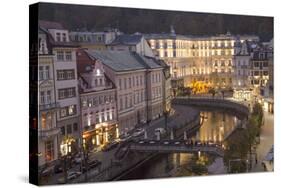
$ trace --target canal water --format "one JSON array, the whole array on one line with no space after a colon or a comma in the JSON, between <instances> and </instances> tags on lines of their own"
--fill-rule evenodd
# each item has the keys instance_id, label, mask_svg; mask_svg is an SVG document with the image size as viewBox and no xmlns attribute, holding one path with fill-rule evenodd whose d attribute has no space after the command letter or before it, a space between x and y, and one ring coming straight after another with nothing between
<instances>
[{"instance_id":1,"label":"canal water","mask_svg":"<svg viewBox=\"0 0 281 188\"><path fill-rule=\"evenodd\" d=\"M196 175L190 167L194 160L198 161L198 155L193 154L181 153L175 153L173 154L160 154L151 159L145 163L128 174L122 177L121 180L145 179L152 178L177 177L182 176L187 176ZM201 115L205 117L202 125L193 137L193 139L204 141L208 141L212 140L217 142L222 141L231 133L239 121L234 115L227 113L215 111L201 111ZM215 156L205 154L201 154L201 158L205 165L210 165L216 160ZM203 173L208 175L208 172Z\"/></svg>"}]
</instances>

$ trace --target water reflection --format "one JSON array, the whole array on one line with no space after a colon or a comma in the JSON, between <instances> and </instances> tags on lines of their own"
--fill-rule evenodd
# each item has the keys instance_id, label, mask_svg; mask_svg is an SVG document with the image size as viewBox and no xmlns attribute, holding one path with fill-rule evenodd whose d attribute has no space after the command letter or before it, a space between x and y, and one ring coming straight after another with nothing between
<instances>
[{"instance_id":1,"label":"water reflection","mask_svg":"<svg viewBox=\"0 0 281 188\"><path fill-rule=\"evenodd\" d=\"M192 171L191 164L192 160L197 157L196 155L184 153L176 153L174 154L164 154L158 155L140 167L129 174L122 178L123 180L134 179L141 179L154 178L169 177L186 176L195 175ZM209 141L222 142L233 130L239 121L236 117L227 113L222 112L210 111L201 111L201 116L205 117L202 125L199 130L192 138L194 140ZM207 160L212 161L207 158Z\"/></svg>"},{"instance_id":2,"label":"water reflection","mask_svg":"<svg viewBox=\"0 0 281 188\"><path fill-rule=\"evenodd\" d=\"M202 141L207 141L222 142L233 130L238 122L238 119L234 116L224 113L220 113L213 111L212 112L208 111L209 112L201 112L201 116L205 117L204 118L204 121L201 127L194 138L193 136L193 140L194 139Z\"/></svg>"}]
</instances>

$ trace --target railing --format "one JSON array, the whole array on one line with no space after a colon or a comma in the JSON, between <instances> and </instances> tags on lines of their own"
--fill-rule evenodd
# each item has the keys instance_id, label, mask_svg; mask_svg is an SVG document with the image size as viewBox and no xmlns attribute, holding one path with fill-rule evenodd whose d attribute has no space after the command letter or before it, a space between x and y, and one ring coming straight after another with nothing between
<instances>
[{"instance_id":1,"label":"railing","mask_svg":"<svg viewBox=\"0 0 281 188\"><path fill-rule=\"evenodd\" d=\"M60 129L58 127L54 127L56 128L44 129L39 130L39 137L45 138L56 135L60 133Z\"/></svg>"},{"instance_id":2,"label":"railing","mask_svg":"<svg viewBox=\"0 0 281 188\"><path fill-rule=\"evenodd\" d=\"M183 153L187 152L185 153L203 152L212 153L221 156L225 155L224 154L223 148L220 146L215 144L213 145L197 145L187 144L187 145L182 142L178 141L173 141L173 143L179 142L177 143L179 144L169 145L170 144L165 145L164 142L160 143L159 141L153 141L156 143L150 144L144 144L132 143L130 146L130 150L141 152L148 152L167 153L174 153L176 152Z\"/></svg>"},{"instance_id":3,"label":"railing","mask_svg":"<svg viewBox=\"0 0 281 188\"><path fill-rule=\"evenodd\" d=\"M56 108L59 108L59 103L55 103L57 102L53 103L39 105L40 112L41 111L48 110Z\"/></svg>"},{"instance_id":4,"label":"railing","mask_svg":"<svg viewBox=\"0 0 281 188\"><path fill-rule=\"evenodd\" d=\"M215 97L213 98L208 96L208 97L201 96L199 97L178 97L174 99L173 99L172 103L174 104L181 105L187 105L204 107L205 106L214 108L218 108L229 109L239 113L241 113L245 116L248 116L249 114L249 109L247 105L243 103L235 101L230 100L230 99L219 97Z\"/></svg>"}]
</instances>

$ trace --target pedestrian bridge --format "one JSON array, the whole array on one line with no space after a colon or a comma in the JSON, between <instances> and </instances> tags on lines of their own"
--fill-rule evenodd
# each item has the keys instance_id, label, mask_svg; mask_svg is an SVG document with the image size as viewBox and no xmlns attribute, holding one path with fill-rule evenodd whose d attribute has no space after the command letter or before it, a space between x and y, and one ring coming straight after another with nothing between
<instances>
[{"instance_id":1,"label":"pedestrian bridge","mask_svg":"<svg viewBox=\"0 0 281 188\"><path fill-rule=\"evenodd\" d=\"M248 106L243 103L242 103L228 99L215 98L205 97L178 97L174 99L173 98L172 103L175 105L186 105L191 106L212 108L217 109L228 110L232 112L237 114L238 117L240 117L240 119L243 119L249 115L249 106Z\"/></svg>"},{"instance_id":2,"label":"pedestrian bridge","mask_svg":"<svg viewBox=\"0 0 281 188\"><path fill-rule=\"evenodd\" d=\"M223 157L224 153L224 146L220 144L217 144L211 141L207 142L194 142L194 143L181 140L160 140L162 141L154 140L141 140L137 141L131 142L128 148L131 151L146 152L165 153L208 153L216 155Z\"/></svg>"}]
</instances>

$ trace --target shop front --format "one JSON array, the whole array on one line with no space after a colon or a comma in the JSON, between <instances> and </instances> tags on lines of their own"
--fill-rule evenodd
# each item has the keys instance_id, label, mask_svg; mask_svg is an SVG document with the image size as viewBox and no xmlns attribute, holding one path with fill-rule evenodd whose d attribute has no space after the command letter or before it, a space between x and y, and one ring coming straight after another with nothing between
<instances>
[{"instance_id":1,"label":"shop front","mask_svg":"<svg viewBox=\"0 0 281 188\"><path fill-rule=\"evenodd\" d=\"M115 123L109 123L105 122L107 123L102 123L94 125L94 129L85 131L83 133L83 146L91 150L95 148L100 148L106 144L115 140L119 137L119 130L118 125L115 121Z\"/></svg>"},{"instance_id":2,"label":"shop front","mask_svg":"<svg viewBox=\"0 0 281 188\"><path fill-rule=\"evenodd\" d=\"M245 101L245 100L247 101L251 100L251 95L252 91L249 89L234 89L234 95L233 93L234 98L238 100Z\"/></svg>"}]
</instances>

